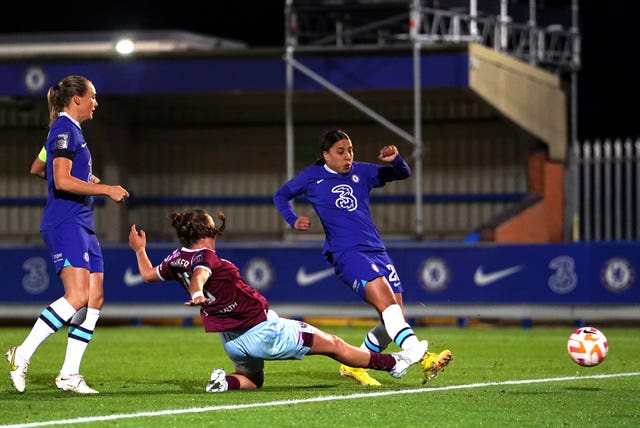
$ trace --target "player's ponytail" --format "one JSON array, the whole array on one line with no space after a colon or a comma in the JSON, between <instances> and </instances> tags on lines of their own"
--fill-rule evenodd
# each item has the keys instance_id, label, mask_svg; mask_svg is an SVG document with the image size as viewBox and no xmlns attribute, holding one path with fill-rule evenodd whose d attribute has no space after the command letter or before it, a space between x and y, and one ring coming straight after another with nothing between
<instances>
[{"instance_id":1,"label":"player's ponytail","mask_svg":"<svg viewBox=\"0 0 640 428\"><path fill-rule=\"evenodd\" d=\"M194 243L203 238L212 238L214 239L224 231L226 223L225 214L221 211L218 212L218 217L222 224L218 227L210 222L211 217L207 211L200 209L195 209L184 212L175 212L169 215L172 227L176 230L176 234L181 244L186 247L191 247Z\"/></svg>"},{"instance_id":2,"label":"player's ponytail","mask_svg":"<svg viewBox=\"0 0 640 428\"><path fill-rule=\"evenodd\" d=\"M68 106L75 95L83 96L87 93L89 80L85 77L76 75L71 75L62 79L62 80L50 87L47 93L47 97L49 112L49 126L51 126L57 119L60 113Z\"/></svg>"}]
</instances>

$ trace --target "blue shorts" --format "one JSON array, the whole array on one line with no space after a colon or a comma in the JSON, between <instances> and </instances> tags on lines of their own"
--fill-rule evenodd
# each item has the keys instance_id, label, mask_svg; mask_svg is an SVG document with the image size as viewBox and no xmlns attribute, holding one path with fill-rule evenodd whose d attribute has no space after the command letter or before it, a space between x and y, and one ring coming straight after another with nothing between
<instances>
[{"instance_id":1,"label":"blue shorts","mask_svg":"<svg viewBox=\"0 0 640 428\"><path fill-rule=\"evenodd\" d=\"M365 287L366 283L378 277L383 276L387 279L394 293L403 293L403 288L400 279L392 262L386 251L355 251L351 250L340 253L333 253L333 265L336 272L343 282L352 288L355 293L365 301Z\"/></svg>"},{"instance_id":2,"label":"blue shorts","mask_svg":"<svg viewBox=\"0 0 640 428\"><path fill-rule=\"evenodd\" d=\"M226 353L233 363L236 370L243 372L256 373L263 371L265 360L283 360L302 359L309 351L312 344L315 328L303 322L279 317L276 313L270 310L267 314L267 320L245 331L231 331L219 333Z\"/></svg>"},{"instance_id":3,"label":"blue shorts","mask_svg":"<svg viewBox=\"0 0 640 428\"><path fill-rule=\"evenodd\" d=\"M57 275L65 266L72 266L78 268L85 268L92 272L104 272L104 262L101 250L96 234L79 225L71 224L64 224L53 230L49 230L41 231L42 237L53 261Z\"/></svg>"}]
</instances>

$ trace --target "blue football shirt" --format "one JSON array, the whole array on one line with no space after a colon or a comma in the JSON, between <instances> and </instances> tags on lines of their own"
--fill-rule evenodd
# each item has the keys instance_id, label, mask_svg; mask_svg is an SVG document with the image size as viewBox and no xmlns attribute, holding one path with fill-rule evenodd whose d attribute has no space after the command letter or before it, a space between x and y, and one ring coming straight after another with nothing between
<instances>
[{"instance_id":1,"label":"blue football shirt","mask_svg":"<svg viewBox=\"0 0 640 428\"><path fill-rule=\"evenodd\" d=\"M350 172L344 175L336 173L324 165L311 165L304 169L296 176L283 185L274 195L274 204L287 223L293 227L297 216L292 209L290 199L303 196L311 203L321 222L325 233L324 253L334 253L357 247L384 250L385 246L375 225L369 207L370 193L373 188L383 187L387 182L407 178L410 174L410 167L398 154L390 166L386 166L362 162L353 162Z\"/></svg>"},{"instance_id":2,"label":"blue football shirt","mask_svg":"<svg viewBox=\"0 0 640 428\"><path fill-rule=\"evenodd\" d=\"M83 136L79 123L75 121L65 114L61 114L50 128L45 145L47 153L46 167L48 186L48 196L41 223L41 230L51 230L64 223L73 223L94 231L93 209L95 197L75 194L55 189L53 170L53 160L58 157L66 157L72 161L71 175L83 181L91 182L92 170L91 155Z\"/></svg>"}]
</instances>

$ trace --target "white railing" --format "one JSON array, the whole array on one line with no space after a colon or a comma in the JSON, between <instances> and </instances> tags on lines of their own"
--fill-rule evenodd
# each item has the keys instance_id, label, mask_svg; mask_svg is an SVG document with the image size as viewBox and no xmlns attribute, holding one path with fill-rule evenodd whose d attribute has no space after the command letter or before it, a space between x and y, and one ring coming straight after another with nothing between
<instances>
[{"instance_id":1,"label":"white railing","mask_svg":"<svg viewBox=\"0 0 640 428\"><path fill-rule=\"evenodd\" d=\"M640 139L611 140L574 142L571 148L568 161L569 169L569 185L566 193L569 198L573 225L573 241L605 241L640 240Z\"/></svg>"}]
</instances>

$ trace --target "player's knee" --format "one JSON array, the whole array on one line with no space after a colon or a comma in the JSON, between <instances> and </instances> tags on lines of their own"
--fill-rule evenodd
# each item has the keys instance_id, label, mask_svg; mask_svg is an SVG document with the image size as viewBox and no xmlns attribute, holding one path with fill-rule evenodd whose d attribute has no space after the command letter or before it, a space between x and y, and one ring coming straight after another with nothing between
<instances>
[{"instance_id":1,"label":"player's knee","mask_svg":"<svg viewBox=\"0 0 640 428\"><path fill-rule=\"evenodd\" d=\"M343 354L348 351L349 346L344 340L339 337L334 335L330 335L331 339L331 349L333 349L335 354L339 355Z\"/></svg>"},{"instance_id":2,"label":"player's knee","mask_svg":"<svg viewBox=\"0 0 640 428\"><path fill-rule=\"evenodd\" d=\"M264 371L260 371L259 373L252 373L251 375L247 376L255 386L258 389L262 387L264 382Z\"/></svg>"},{"instance_id":3,"label":"player's knee","mask_svg":"<svg viewBox=\"0 0 640 428\"><path fill-rule=\"evenodd\" d=\"M324 336L324 340L326 343L326 347L331 348L335 348L341 346L342 339L335 335L334 334L326 333Z\"/></svg>"}]
</instances>

